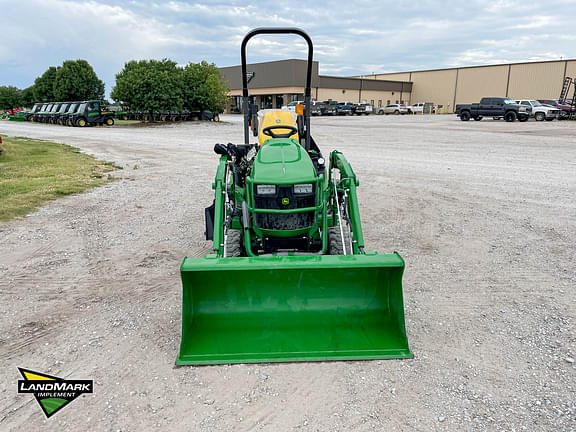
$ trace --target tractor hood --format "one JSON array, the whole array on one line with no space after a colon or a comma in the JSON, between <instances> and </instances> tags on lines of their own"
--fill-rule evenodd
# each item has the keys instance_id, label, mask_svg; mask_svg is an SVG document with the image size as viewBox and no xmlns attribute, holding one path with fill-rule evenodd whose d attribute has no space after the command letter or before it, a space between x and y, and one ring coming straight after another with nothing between
<instances>
[{"instance_id":1,"label":"tractor hood","mask_svg":"<svg viewBox=\"0 0 576 432\"><path fill-rule=\"evenodd\" d=\"M316 174L313 163L304 148L294 140L289 138L277 138L266 141L259 151L254 162L251 175L253 183L262 184L294 184L314 181L316 178Z\"/></svg>"}]
</instances>

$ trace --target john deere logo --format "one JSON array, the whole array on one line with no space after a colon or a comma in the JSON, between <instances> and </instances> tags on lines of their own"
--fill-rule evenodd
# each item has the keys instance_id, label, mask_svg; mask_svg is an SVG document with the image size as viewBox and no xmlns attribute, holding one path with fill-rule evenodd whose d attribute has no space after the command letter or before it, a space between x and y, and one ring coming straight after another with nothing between
<instances>
[{"instance_id":1,"label":"john deere logo","mask_svg":"<svg viewBox=\"0 0 576 432\"><path fill-rule=\"evenodd\" d=\"M282 204L285 205L289 205L290 201L289 198L282 198Z\"/></svg>"},{"instance_id":2,"label":"john deere logo","mask_svg":"<svg viewBox=\"0 0 576 432\"><path fill-rule=\"evenodd\" d=\"M281 119L276 119L276 123L279 124L281 123Z\"/></svg>"},{"instance_id":3,"label":"john deere logo","mask_svg":"<svg viewBox=\"0 0 576 432\"><path fill-rule=\"evenodd\" d=\"M18 368L24 379L18 381L18 393L32 393L37 401L44 414L49 418L72 401L84 393L93 393L93 380L68 380L54 376L21 368Z\"/></svg>"}]
</instances>

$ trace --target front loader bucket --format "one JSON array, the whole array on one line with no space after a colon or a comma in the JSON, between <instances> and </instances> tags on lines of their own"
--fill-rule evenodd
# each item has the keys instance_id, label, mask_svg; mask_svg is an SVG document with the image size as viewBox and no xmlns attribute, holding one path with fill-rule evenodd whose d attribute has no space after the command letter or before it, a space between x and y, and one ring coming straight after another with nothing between
<instances>
[{"instance_id":1,"label":"front loader bucket","mask_svg":"<svg viewBox=\"0 0 576 432\"><path fill-rule=\"evenodd\" d=\"M181 268L183 292L182 339L177 365L275 362L412 358L405 332L402 286L403 260L398 254L366 254L342 256L284 256L245 258L219 258L210 255L204 258L184 259Z\"/></svg>"}]
</instances>

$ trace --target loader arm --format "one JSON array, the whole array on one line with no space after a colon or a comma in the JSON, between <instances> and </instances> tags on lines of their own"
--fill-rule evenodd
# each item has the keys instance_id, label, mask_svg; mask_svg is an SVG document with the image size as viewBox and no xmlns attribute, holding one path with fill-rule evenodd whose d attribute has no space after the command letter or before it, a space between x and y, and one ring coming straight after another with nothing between
<instances>
[{"instance_id":1,"label":"loader arm","mask_svg":"<svg viewBox=\"0 0 576 432\"><path fill-rule=\"evenodd\" d=\"M354 254L364 253L364 241L357 196L356 187L359 186L359 182L350 164L341 152L336 150L331 153L330 158L331 167L330 172L330 184L337 181L333 176L333 169L338 169L340 173L340 180L336 186L338 191L347 196L348 208L352 230L353 239L352 241ZM333 214L337 214L334 210Z\"/></svg>"},{"instance_id":2,"label":"loader arm","mask_svg":"<svg viewBox=\"0 0 576 432\"><path fill-rule=\"evenodd\" d=\"M226 180L228 157L224 155L220 157L220 161L212 187L215 192L214 201L214 221L213 248L214 252L221 256L223 255L224 241L224 226L225 208Z\"/></svg>"}]
</instances>

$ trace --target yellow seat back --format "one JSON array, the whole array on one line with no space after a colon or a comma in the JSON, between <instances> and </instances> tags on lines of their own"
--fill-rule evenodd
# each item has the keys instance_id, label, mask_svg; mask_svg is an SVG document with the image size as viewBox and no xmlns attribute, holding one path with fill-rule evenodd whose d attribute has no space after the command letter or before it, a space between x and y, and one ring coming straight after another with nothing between
<instances>
[{"instance_id":1,"label":"yellow seat back","mask_svg":"<svg viewBox=\"0 0 576 432\"><path fill-rule=\"evenodd\" d=\"M262 132L263 129L270 126L276 126L285 125L295 127L297 127L293 113L289 111L277 110L265 111L260 123L259 134L259 142L261 147L265 141L271 138L270 136L266 135ZM289 129L278 128L272 131L276 133L290 133ZM297 131L289 137L298 141L299 137Z\"/></svg>"}]
</instances>

